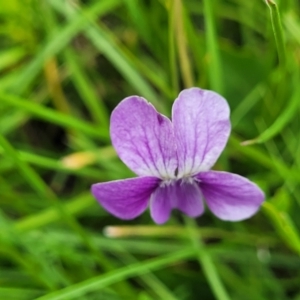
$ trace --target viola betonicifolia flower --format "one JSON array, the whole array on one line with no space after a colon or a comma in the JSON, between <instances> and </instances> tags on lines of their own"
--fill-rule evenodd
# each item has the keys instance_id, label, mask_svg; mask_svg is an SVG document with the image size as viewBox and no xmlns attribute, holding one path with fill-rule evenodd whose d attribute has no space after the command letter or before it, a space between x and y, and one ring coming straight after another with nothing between
<instances>
[{"instance_id":1,"label":"viola betonicifolia flower","mask_svg":"<svg viewBox=\"0 0 300 300\"><path fill-rule=\"evenodd\" d=\"M226 100L215 92L196 88L191 88L182 91L174 102L172 110L172 121L165 116L157 112L154 106L141 97L133 96L125 98L113 111L111 117L110 132L112 143L121 160L139 176L134 178L94 184L92 188L93 195L108 212L121 219L132 219L143 213L149 205L151 216L156 223L161 224L168 220L172 209L177 209L191 217L199 217L204 211L204 201L215 216L223 220L236 221L242 220L250 217L257 212L264 199L264 194L258 186L247 179L236 174L220 171L211 170L226 144L231 130L231 126L229 118L230 110Z\"/></svg>"}]
</instances>

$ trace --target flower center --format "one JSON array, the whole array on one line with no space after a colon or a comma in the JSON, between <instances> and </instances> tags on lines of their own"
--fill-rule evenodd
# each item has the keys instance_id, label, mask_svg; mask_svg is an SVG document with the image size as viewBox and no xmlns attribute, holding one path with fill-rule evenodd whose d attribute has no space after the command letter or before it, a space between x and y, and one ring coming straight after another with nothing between
<instances>
[{"instance_id":1,"label":"flower center","mask_svg":"<svg viewBox=\"0 0 300 300\"><path fill-rule=\"evenodd\" d=\"M171 186L177 184L181 185L186 183L188 184L192 184L196 181L197 181L196 179L190 176L185 176L181 178L164 179L160 184L160 188L161 187Z\"/></svg>"}]
</instances>

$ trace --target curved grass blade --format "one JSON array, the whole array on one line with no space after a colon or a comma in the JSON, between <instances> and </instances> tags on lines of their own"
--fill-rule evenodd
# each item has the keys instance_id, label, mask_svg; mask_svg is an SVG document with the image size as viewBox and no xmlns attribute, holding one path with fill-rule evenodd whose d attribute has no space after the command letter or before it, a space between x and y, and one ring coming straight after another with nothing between
<instances>
[{"instance_id":1,"label":"curved grass blade","mask_svg":"<svg viewBox=\"0 0 300 300\"><path fill-rule=\"evenodd\" d=\"M265 202L262 206L264 212L265 212L272 222L279 236L285 241L286 245L290 247L293 251L296 251L299 255L300 253L300 236L299 236L296 228L292 220L287 213L283 212L284 211L279 211L269 202Z\"/></svg>"},{"instance_id":2,"label":"curved grass blade","mask_svg":"<svg viewBox=\"0 0 300 300\"><path fill-rule=\"evenodd\" d=\"M297 111L300 104L300 89L298 88L294 94L287 107L279 116L271 126L267 129L259 136L255 139L242 142L244 146L253 144L257 143L261 143L265 142L269 140L278 134L293 118Z\"/></svg>"},{"instance_id":3,"label":"curved grass blade","mask_svg":"<svg viewBox=\"0 0 300 300\"><path fill-rule=\"evenodd\" d=\"M242 141L232 134L229 140L229 145L234 149L240 152L249 158L265 167L270 170L275 172L284 180L288 179L294 182L300 182L300 174L298 169L290 168L281 161L274 157L270 159L270 156L263 152L253 147L245 147L241 145Z\"/></svg>"},{"instance_id":4,"label":"curved grass blade","mask_svg":"<svg viewBox=\"0 0 300 300\"><path fill-rule=\"evenodd\" d=\"M76 129L81 132L98 139L103 139L107 141L109 140L107 131L100 128L97 128L85 122L68 115L61 113L34 103L28 100L17 97L13 95L7 94L0 94L0 100L8 106L14 107L18 109L21 109L43 120L47 120L48 121L69 129Z\"/></svg>"},{"instance_id":5,"label":"curved grass blade","mask_svg":"<svg viewBox=\"0 0 300 300\"><path fill-rule=\"evenodd\" d=\"M277 5L275 1L271 0L266 0L266 2L270 10L271 21L275 39L278 55L279 60L282 66L285 66L286 62L286 50L285 46L283 33L281 20L279 10Z\"/></svg>"},{"instance_id":6,"label":"curved grass blade","mask_svg":"<svg viewBox=\"0 0 300 300\"><path fill-rule=\"evenodd\" d=\"M65 50L65 55L66 61L71 72L71 79L73 79L75 87L89 111L95 123L103 126L108 128L109 120L108 113L107 109L103 103L103 102L96 93L94 87L89 80L87 74L85 74L84 69L81 65L79 60L72 48L70 47Z\"/></svg>"},{"instance_id":7,"label":"curved grass blade","mask_svg":"<svg viewBox=\"0 0 300 300\"><path fill-rule=\"evenodd\" d=\"M157 100L157 96L155 92L151 86L144 79L137 71L133 66L126 58L120 49L120 47L114 41L108 33L95 23L93 25L87 28L85 31L86 36L89 38L94 45L114 66L124 77L139 93L150 101L158 107L161 107L161 103ZM78 16L83 14L79 7L77 10L70 6L68 10L58 1L52 1L54 8L64 15L69 19L72 20Z\"/></svg>"},{"instance_id":8,"label":"curved grass blade","mask_svg":"<svg viewBox=\"0 0 300 300\"><path fill-rule=\"evenodd\" d=\"M94 5L91 6L86 10L76 16L49 41L38 53L38 54L25 69L21 72L19 76L15 78L13 85L8 89L14 92L17 91L17 94L23 94L41 70L45 61L52 56L56 54L68 44L74 36L84 29L94 19L116 8L120 4L121 0L110 0L108 1L96 1Z\"/></svg>"},{"instance_id":9,"label":"curved grass blade","mask_svg":"<svg viewBox=\"0 0 300 300\"><path fill-rule=\"evenodd\" d=\"M107 286L125 279L140 275L145 274L149 272L149 270L156 270L164 267L168 265L191 257L195 255L195 249L188 247L183 250L167 255L142 262L135 263L118 269L105 274L87 280L70 286L66 288L46 295L36 299L37 300L49 300L72 299L81 297L89 292L99 290Z\"/></svg>"}]
</instances>

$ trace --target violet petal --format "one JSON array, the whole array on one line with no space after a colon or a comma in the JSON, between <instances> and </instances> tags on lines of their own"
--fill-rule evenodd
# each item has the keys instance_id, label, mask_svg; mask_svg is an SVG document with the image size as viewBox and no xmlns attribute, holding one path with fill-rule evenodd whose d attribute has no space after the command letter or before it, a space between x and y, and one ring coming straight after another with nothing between
<instances>
[{"instance_id":1,"label":"violet petal","mask_svg":"<svg viewBox=\"0 0 300 300\"><path fill-rule=\"evenodd\" d=\"M236 221L247 219L256 213L264 200L264 194L260 188L254 183L243 177L236 174L216 171L201 172L195 177L200 180L199 184L204 197L209 208L217 217L223 220Z\"/></svg>"},{"instance_id":2,"label":"violet petal","mask_svg":"<svg viewBox=\"0 0 300 300\"><path fill-rule=\"evenodd\" d=\"M174 103L172 113L172 119L177 146L177 150L179 167L179 176L183 176L189 174L196 174L202 171L208 171L215 163L225 146L227 142L230 133L231 127L229 119L230 109L225 99L214 92L197 88L190 88L181 92Z\"/></svg>"},{"instance_id":3,"label":"violet petal","mask_svg":"<svg viewBox=\"0 0 300 300\"><path fill-rule=\"evenodd\" d=\"M198 186L195 182L188 182L180 180L170 183L166 183L157 188L152 195L150 202L150 209L151 215L154 221L159 224L165 223L169 219L172 209L176 208L180 210L184 213L191 217L196 217L200 215L204 212L204 207L200 190Z\"/></svg>"},{"instance_id":4,"label":"violet petal","mask_svg":"<svg viewBox=\"0 0 300 300\"><path fill-rule=\"evenodd\" d=\"M151 197L150 204L150 212L151 216L155 223L160 224L162 224L166 222L169 218L171 213L172 207L172 200L170 192L168 187L162 187L164 188L158 187L152 195Z\"/></svg>"},{"instance_id":5,"label":"violet petal","mask_svg":"<svg viewBox=\"0 0 300 300\"><path fill-rule=\"evenodd\" d=\"M166 117L158 113L153 106L143 98L136 96L132 96L123 100L114 110L111 116L111 124L110 131L112 143L123 162L139 176L154 176L162 178L169 177L173 177L177 166L177 160L176 149L174 139L174 135L171 121Z\"/></svg>"},{"instance_id":6,"label":"violet petal","mask_svg":"<svg viewBox=\"0 0 300 300\"><path fill-rule=\"evenodd\" d=\"M140 177L136 178L132 178L123 180L119 180L101 183L99 183L92 185L92 193L101 205L109 212L115 216L121 219L132 219L138 216L143 213L146 209L148 205L150 197L153 192L159 184L160 180L154 177Z\"/></svg>"},{"instance_id":7,"label":"violet petal","mask_svg":"<svg viewBox=\"0 0 300 300\"><path fill-rule=\"evenodd\" d=\"M177 188L177 202L176 207L181 211L187 215L191 217L197 217L203 214L204 210L203 196L198 186L195 182L181 182L183 183L179 183L179 185Z\"/></svg>"}]
</instances>

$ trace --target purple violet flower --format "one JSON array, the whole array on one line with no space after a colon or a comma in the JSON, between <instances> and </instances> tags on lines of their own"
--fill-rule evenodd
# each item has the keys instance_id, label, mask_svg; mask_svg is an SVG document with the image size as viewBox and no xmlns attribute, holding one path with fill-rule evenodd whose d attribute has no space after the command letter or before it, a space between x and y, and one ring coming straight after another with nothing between
<instances>
[{"instance_id":1,"label":"purple violet flower","mask_svg":"<svg viewBox=\"0 0 300 300\"><path fill-rule=\"evenodd\" d=\"M112 143L122 161L140 177L94 184L91 191L95 197L105 209L115 216L121 219L132 219L143 213L149 205L152 219L159 224L165 223L169 218L172 209L177 209L191 217L199 217L204 211L204 199L211 212L222 220L237 221L248 218L255 214L264 200L264 194L257 185L245 178L232 173L210 170L223 150L227 142L231 128L229 117L230 110L226 100L215 92L196 88L191 88L182 91L174 102L172 110L172 122L166 117L158 113L153 106L143 98L136 96L127 97L112 111L110 130Z\"/></svg>"}]
</instances>

